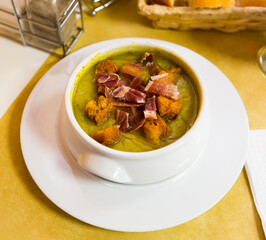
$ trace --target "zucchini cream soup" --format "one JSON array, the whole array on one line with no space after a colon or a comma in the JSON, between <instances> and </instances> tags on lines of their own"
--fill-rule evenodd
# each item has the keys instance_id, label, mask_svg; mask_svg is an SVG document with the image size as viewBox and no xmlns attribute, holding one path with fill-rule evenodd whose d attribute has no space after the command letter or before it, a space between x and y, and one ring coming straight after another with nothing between
<instances>
[{"instance_id":1,"label":"zucchini cream soup","mask_svg":"<svg viewBox=\"0 0 266 240\"><path fill-rule=\"evenodd\" d=\"M81 128L90 136L100 143L116 150L132 152L141 152L154 150L165 146L173 142L182 136L190 129L194 122L199 111L199 97L197 85L183 69L161 51L153 49L140 49L121 50L118 52L107 55L103 58L92 61L82 68L77 77L76 83L72 90L71 98L74 115Z\"/></svg>"}]
</instances>

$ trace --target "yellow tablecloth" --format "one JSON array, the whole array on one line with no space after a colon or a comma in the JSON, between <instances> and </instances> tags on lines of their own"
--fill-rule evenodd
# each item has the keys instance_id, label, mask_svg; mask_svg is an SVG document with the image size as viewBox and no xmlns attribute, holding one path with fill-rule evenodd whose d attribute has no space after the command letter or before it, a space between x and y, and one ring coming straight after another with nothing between
<instances>
[{"instance_id":1,"label":"yellow tablecloth","mask_svg":"<svg viewBox=\"0 0 266 240\"><path fill-rule=\"evenodd\" d=\"M20 142L20 122L24 106L30 93L34 86L47 70L60 59L50 56L0 120L0 239L25 239L29 240L56 239L111 239L135 239L155 240L164 239L170 240L183 239L234 239L265 239L260 220L255 207L245 170L241 174L237 181L232 188L221 201L208 211L195 219L179 226L164 230L144 233L123 233L103 229L86 224L70 216L54 205L40 190L31 177L25 165L21 151ZM90 17L85 14L85 32L75 46L74 51L95 42L120 37L147 37L170 41L191 49L207 58L223 71L232 82L238 91L245 105L248 115L251 129L266 128L266 78L259 69L256 62L257 52L266 41L266 32L242 32L234 34L228 34L212 31L204 31L182 32L152 28L150 21L138 15L135 0L121 0L104 10L98 13L96 17Z\"/></svg>"}]
</instances>

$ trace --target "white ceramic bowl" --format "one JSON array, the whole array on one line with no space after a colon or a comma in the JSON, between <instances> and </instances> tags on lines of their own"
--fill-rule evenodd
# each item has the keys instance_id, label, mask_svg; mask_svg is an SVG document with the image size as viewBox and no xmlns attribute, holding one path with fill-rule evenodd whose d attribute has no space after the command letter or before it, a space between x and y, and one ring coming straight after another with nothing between
<instances>
[{"instance_id":1,"label":"white ceramic bowl","mask_svg":"<svg viewBox=\"0 0 266 240\"><path fill-rule=\"evenodd\" d=\"M197 73L196 69L189 66L189 61L184 54L181 55L173 48L164 44L154 44L144 39L140 39L133 42L127 39L120 43L105 47L93 53L85 58L75 69L70 77L66 88L64 101L60 117L60 127L61 137L64 143L82 168L96 175L114 182L130 184L144 184L157 182L168 178L185 171L190 166L199 158L205 147L208 140L210 119L208 113L206 94L204 83L204 77ZM198 89L200 96L200 109L195 122L189 131L173 143L162 148L147 152L125 152L112 149L99 143L86 134L75 119L72 109L71 102L71 92L77 79L77 75L83 67L91 61L94 61L111 52L115 52L125 48L136 48L140 46L144 48L153 49L159 49L166 55L170 56L189 73L194 81L197 81Z\"/></svg>"}]
</instances>

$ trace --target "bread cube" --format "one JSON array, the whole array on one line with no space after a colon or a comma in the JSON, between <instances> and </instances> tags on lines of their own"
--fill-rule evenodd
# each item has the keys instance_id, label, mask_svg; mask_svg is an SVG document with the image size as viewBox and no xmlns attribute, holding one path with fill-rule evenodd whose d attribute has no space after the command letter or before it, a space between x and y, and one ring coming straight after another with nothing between
<instances>
[{"instance_id":1,"label":"bread cube","mask_svg":"<svg viewBox=\"0 0 266 240\"><path fill-rule=\"evenodd\" d=\"M112 144L118 141L120 137L120 134L118 126L114 126L107 128L103 130L95 132L92 137L98 142L102 144L107 146L108 145Z\"/></svg>"}]
</instances>

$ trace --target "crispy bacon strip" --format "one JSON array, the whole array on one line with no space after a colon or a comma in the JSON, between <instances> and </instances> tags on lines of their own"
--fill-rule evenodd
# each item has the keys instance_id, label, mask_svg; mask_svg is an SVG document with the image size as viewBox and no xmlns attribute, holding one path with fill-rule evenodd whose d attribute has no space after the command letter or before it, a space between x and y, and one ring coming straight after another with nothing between
<instances>
[{"instance_id":1,"label":"crispy bacon strip","mask_svg":"<svg viewBox=\"0 0 266 240\"><path fill-rule=\"evenodd\" d=\"M152 97L147 99L145 106L144 114L145 118L148 118L157 119L156 111L157 111L156 103L156 99L155 95Z\"/></svg>"},{"instance_id":2,"label":"crispy bacon strip","mask_svg":"<svg viewBox=\"0 0 266 240\"><path fill-rule=\"evenodd\" d=\"M177 90L177 86L173 84L167 84L167 85L155 82L156 81L149 81L149 82L146 86L144 90L151 93L159 95L164 95L162 96L168 97L175 100L179 99L179 97L180 93Z\"/></svg>"}]
</instances>

